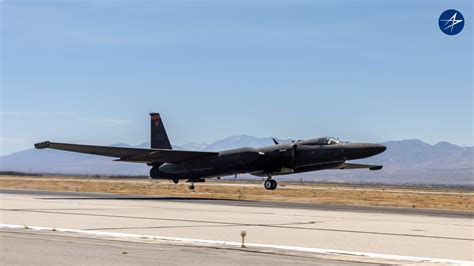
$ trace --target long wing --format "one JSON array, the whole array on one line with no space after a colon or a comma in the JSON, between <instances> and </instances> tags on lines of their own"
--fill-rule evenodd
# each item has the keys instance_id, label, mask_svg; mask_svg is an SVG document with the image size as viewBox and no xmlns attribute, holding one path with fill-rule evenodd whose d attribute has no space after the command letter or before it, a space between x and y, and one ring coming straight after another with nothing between
<instances>
[{"instance_id":1,"label":"long wing","mask_svg":"<svg viewBox=\"0 0 474 266\"><path fill-rule=\"evenodd\" d=\"M144 163L152 163L156 162L165 163L176 163L192 159L210 156L215 156L219 153L215 152L186 151L163 149L151 149L131 148L87 145L60 143L47 141L35 144L35 148L39 149L50 148L60 150L89 154L106 156L120 158L115 161L137 162Z\"/></svg>"},{"instance_id":2,"label":"long wing","mask_svg":"<svg viewBox=\"0 0 474 266\"><path fill-rule=\"evenodd\" d=\"M379 170L383 168L383 166L381 165L376 165L360 164L348 163L344 163L338 168L341 169L360 169L367 168L371 170Z\"/></svg>"}]
</instances>

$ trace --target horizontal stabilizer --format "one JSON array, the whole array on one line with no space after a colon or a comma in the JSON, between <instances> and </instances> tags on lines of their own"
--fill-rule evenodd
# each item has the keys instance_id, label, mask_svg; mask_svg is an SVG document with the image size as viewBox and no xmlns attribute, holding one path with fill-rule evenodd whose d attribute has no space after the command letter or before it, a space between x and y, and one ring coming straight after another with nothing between
<instances>
[{"instance_id":1,"label":"horizontal stabilizer","mask_svg":"<svg viewBox=\"0 0 474 266\"><path fill-rule=\"evenodd\" d=\"M120 158L116 161L136 162L143 163L177 163L192 159L218 155L219 154L216 152L186 151L165 149L153 149L131 148L120 147L100 146L86 145L50 142L51 141L47 141L35 144L35 149L43 149L48 148L66 151L97 155Z\"/></svg>"}]
</instances>

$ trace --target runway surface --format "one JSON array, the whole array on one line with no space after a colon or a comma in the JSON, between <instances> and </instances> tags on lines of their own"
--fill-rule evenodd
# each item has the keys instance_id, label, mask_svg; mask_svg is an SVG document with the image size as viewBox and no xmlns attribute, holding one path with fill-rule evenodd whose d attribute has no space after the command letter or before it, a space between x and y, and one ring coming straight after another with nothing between
<instances>
[{"instance_id":1,"label":"runway surface","mask_svg":"<svg viewBox=\"0 0 474 266\"><path fill-rule=\"evenodd\" d=\"M472 212L366 207L336 206L325 205L202 199L163 197L123 196L108 194L31 191L1 189L0 194L1 205L0 223L58 228L79 229L94 232L109 232L239 242L241 229L245 228L248 234L245 240L250 243L351 251L383 254L473 261L474 247L474 221ZM2 231L2 243L6 238L14 245L21 245L22 239L10 237L16 232ZM50 238L41 236L34 241L45 241ZM263 264L270 264L273 259L269 256ZM142 252L153 252L153 246ZM53 246L59 242L51 242ZM242 255L236 251L236 256Z\"/></svg>"},{"instance_id":2,"label":"runway surface","mask_svg":"<svg viewBox=\"0 0 474 266\"><path fill-rule=\"evenodd\" d=\"M59 263L71 265L156 265L325 265L329 264L352 265L352 262L338 261L308 257L273 253L231 249L218 249L211 247L204 247L162 244L155 244L107 240L59 234L32 232L6 231L0 231L0 247L2 251L0 257L3 265L50 265ZM371 265L367 263L359 263L356 265Z\"/></svg>"}]
</instances>

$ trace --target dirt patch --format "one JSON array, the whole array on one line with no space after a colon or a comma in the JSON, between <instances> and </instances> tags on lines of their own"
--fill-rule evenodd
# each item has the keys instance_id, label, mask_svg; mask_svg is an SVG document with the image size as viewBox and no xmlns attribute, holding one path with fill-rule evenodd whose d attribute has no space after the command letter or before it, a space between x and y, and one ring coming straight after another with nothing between
<instances>
[{"instance_id":1,"label":"dirt patch","mask_svg":"<svg viewBox=\"0 0 474 266\"><path fill-rule=\"evenodd\" d=\"M451 189L431 189L385 186L358 186L339 184L299 184L279 182L279 187L273 191L265 190L262 185L257 182L253 183L234 183L223 181L215 182L197 183L195 191L190 191L187 183L175 185L167 181L141 180L104 180L76 178L34 177L0 176L0 188L31 189L82 192L94 192L139 195L152 195L226 199L252 200L265 201L352 205L369 206L381 206L462 210L474 210L474 192L469 190Z\"/></svg>"}]
</instances>

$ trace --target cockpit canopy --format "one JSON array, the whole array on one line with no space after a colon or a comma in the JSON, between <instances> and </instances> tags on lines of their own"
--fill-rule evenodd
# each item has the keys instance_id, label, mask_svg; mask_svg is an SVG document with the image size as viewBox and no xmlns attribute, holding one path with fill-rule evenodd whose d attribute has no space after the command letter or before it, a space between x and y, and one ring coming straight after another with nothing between
<instances>
[{"instance_id":1,"label":"cockpit canopy","mask_svg":"<svg viewBox=\"0 0 474 266\"><path fill-rule=\"evenodd\" d=\"M320 137L322 138L317 138L305 140L298 141L297 143L303 145L330 145L342 143L343 142L338 139L333 137Z\"/></svg>"}]
</instances>

